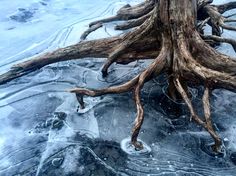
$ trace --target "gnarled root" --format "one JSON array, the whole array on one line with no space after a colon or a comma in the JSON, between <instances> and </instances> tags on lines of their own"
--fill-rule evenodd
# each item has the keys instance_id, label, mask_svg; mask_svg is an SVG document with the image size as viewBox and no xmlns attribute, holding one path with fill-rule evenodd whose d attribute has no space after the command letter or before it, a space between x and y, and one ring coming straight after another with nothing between
<instances>
[{"instance_id":1,"label":"gnarled root","mask_svg":"<svg viewBox=\"0 0 236 176\"><path fill-rule=\"evenodd\" d=\"M32 59L12 66L10 70L4 74L0 75L0 84L3 84L9 81L22 76L29 73L41 68L47 65L52 64L57 62L66 61L74 59L82 59L87 57L102 58L108 58L108 60L104 66L103 71L105 76L107 74L107 70L112 63L116 62L120 64L127 64L134 61L141 59L150 59L154 58L158 55L159 51L158 43L159 43L158 39L146 36L145 38L141 38L140 37L138 41L135 34L131 32L127 34L128 39L134 37L134 39L128 42L125 47L121 45L122 42L126 43L125 36L119 37L113 37L105 39L101 39L89 41L85 41L80 43L63 48L58 49L58 50L40 55ZM147 45L143 47L143 43L146 43ZM126 53L121 49L125 49ZM139 49L142 47L144 49ZM153 44L157 42L157 44Z\"/></svg>"},{"instance_id":2,"label":"gnarled root","mask_svg":"<svg viewBox=\"0 0 236 176\"><path fill-rule=\"evenodd\" d=\"M154 17L150 18L151 19L148 19L146 23L142 24L138 29L133 31L129 33L124 35L120 44L114 48L114 51L109 55L108 59L105 63L102 69L102 72L103 76L107 76L108 72L108 69L111 65L113 63L126 51L128 47L129 47L134 43L140 40L144 37L151 31L153 27L153 23L152 22Z\"/></svg>"},{"instance_id":3,"label":"gnarled root","mask_svg":"<svg viewBox=\"0 0 236 176\"><path fill-rule=\"evenodd\" d=\"M231 44L236 52L236 41L232 39L221 37L222 32L221 28L236 31L235 27L230 26L225 23L236 21L229 16L223 17L223 13L236 7L236 3L233 2L217 6L211 4L212 0L193 0L146 0L145 2L133 7L127 5L119 10L116 16L91 23L89 29L82 35L81 39L85 39L90 33L99 28L105 23L115 20L125 20L123 24L116 26L116 29L132 29L130 31L121 36L89 41L83 41L77 44L56 50L56 51L44 54L25 62L13 66L10 71L0 75L0 84L4 83L52 63L74 59L79 59L88 57L103 58L107 58L102 69L103 76L107 76L108 68L114 63L126 64L141 59L154 59L153 63L144 71L131 80L121 85L106 88L98 90L83 88L76 88L69 91L75 93L82 109L85 105L83 99L84 96L99 96L107 94L121 93L130 91L134 92L135 101L137 109L137 114L132 132L131 141L137 150L142 149L142 144L137 140L144 118L144 112L140 97L140 92L144 83L163 72L169 76L169 83L168 92L171 98L175 99L181 97L187 105L191 114L191 118L206 129L214 140L215 144L212 149L216 152L220 152L222 141L213 128L210 110L210 103L209 98L211 90L221 88L236 92L236 59L218 52L208 44L226 43ZM196 113L190 99L188 88L189 82L192 85L201 85L205 86L204 94L202 99L203 103L204 119L199 117ZM209 24L212 28L212 35L204 35L204 25Z\"/></svg>"},{"instance_id":4,"label":"gnarled root","mask_svg":"<svg viewBox=\"0 0 236 176\"><path fill-rule=\"evenodd\" d=\"M165 46L165 43L163 42L164 44L162 45L164 45L160 53L160 54L150 66L141 74L140 74L138 82L134 90L135 101L137 110L137 115L135 120L135 124L133 128L132 133L131 141L135 148L139 150L143 148L142 143L141 143L137 140L140 129L144 119L144 111L141 103L140 96L140 91L144 84L150 77L155 76L161 73L161 72L164 68L166 63L166 60L165 62L168 52L168 46Z\"/></svg>"},{"instance_id":5,"label":"gnarled root","mask_svg":"<svg viewBox=\"0 0 236 176\"><path fill-rule=\"evenodd\" d=\"M207 86L205 89L203 97L203 105L204 109L205 121L202 120L196 113L194 109L190 99L187 94L180 82L178 76L174 81L175 85L177 89L181 95L183 99L187 105L190 111L191 117L194 121L206 129L212 137L214 139L215 143L212 147L213 151L217 153L221 152L221 148L222 142L220 138L217 134L213 128L212 124L212 120L210 114L211 114L210 111L209 92L209 88Z\"/></svg>"},{"instance_id":6,"label":"gnarled root","mask_svg":"<svg viewBox=\"0 0 236 176\"><path fill-rule=\"evenodd\" d=\"M81 36L80 38L81 40L85 40L88 35L92 32L102 27L103 26L102 23L97 23L97 24L92 26L85 31Z\"/></svg>"},{"instance_id":7,"label":"gnarled root","mask_svg":"<svg viewBox=\"0 0 236 176\"><path fill-rule=\"evenodd\" d=\"M103 89L96 90L92 89L80 88L71 89L70 91L71 93L75 93L78 101L79 101L80 105L81 105L81 109L85 108L84 107L83 96L85 95L93 97L99 96L107 94L115 94L127 92L133 88L136 84L138 82L139 76L139 75L134 78L126 83L122 85L111 87Z\"/></svg>"},{"instance_id":8,"label":"gnarled root","mask_svg":"<svg viewBox=\"0 0 236 176\"><path fill-rule=\"evenodd\" d=\"M124 21L128 20L128 22L123 25L119 26L119 25L114 28L117 29L121 30L128 29L141 25L150 15L149 13L154 7L154 0L147 0L147 1L132 7L128 4L123 7L119 10L115 16L100 20L92 22L89 24L89 28L81 37L82 41L83 40L92 32L99 28L104 23L106 23L114 21ZM130 20L135 19L132 21Z\"/></svg>"},{"instance_id":9,"label":"gnarled root","mask_svg":"<svg viewBox=\"0 0 236 176\"><path fill-rule=\"evenodd\" d=\"M215 131L212 125L212 121L210 115L210 108L209 95L210 85L212 89L222 87L220 88L225 88L229 90L235 91L236 85L236 77L232 74L236 73L236 69L235 65L232 68L232 70L229 70L225 73L218 71L222 68L214 64L214 68L213 66L205 62L207 58L201 58L202 63L197 62L197 60L193 57L188 48L187 41L184 37L180 35L178 42L179 56L175 62L174 60L174 65L176 69L176 75L174 79L174 83L176 88L188 107L191 115L191 119L192 119L207 130L213 139L214 139L215 143L212 147L214 151L218 153L221 152L221 148L222 142L220 138ZM204 83L205 87L203 98L202 97L203 103L203 107L204 111L205 121L197 115L194 109L190 99L187 93L187 89L183 85L180 80L180 77L182 77L181 80L190 80L196 78L200 79ZM216 60L220 62L219 57L220 56L214 55ZM234 60L229 60L234 64L236 64ZM208 55L212 54L209 50ZM224 59L221 56L220 59ZM189 72L184 74L183 72ZM203 84L198 82L197 84ZM233 86L232 90L230 87ZM226 73L229 72L230 74Z\"/></svg>"},{"instance_id":10,"label":"gnarled root","mask_svg":"<svg viewBox=\"0 0 236 176\"><path fill-rule=\"evenodd\" d=\"M161 51L160 54L148 68L140 74L131 80L124 84L119 86L116 86L98 90L95 90L83 88L77 88L70 90L71 93L75 93L78 100L81 106L81 108L84 108L83 96L85 95L95 97L95 96L99 96L107 94L122 93L134 90L135 103L136 103L137 110L137 114L132 132L131 142L135 147L138 150L142 149L142 143L141 143L137 140L140 129L143 122L144 116L144 111L141 103L140 96L140 91L142 88L145 82L149 80L151 77L161 73L165 67L166 61L166 57L168 53L167 45L163 42L164 43Z\"/></svg>"},{"instance_id":11,"label":"gnarled root","mask_svg":"<svg viewBox=\"0 0 236 176\"><path fill-rule=\"evenodd\" d=\"M236 8L235 2L231 2L226 4L217 6L207 5L204 8L204 9L209 16L211 20L210 26L211 25L213 30L212 34L214 35L221 36L221 32L220 28L228 30L236 31L236 27L231 26L225 23L232 22L236 22L236 20L234 19L230 19L226 18L221 14L225 12L225 11L232 10L230 9Z\"/></svg>"},{"instance_id":12,"label":"gnarled root","mask_svg":"<svg viewBox=\"0 0 236 176\"><path fill-rule=\"evenodd\" d=\"M125 30L129 29L142 25L151 15L153 11L152 11L147 14L136 19L130 20L128 20L128 21L121 24L120 25L116 25L115 28L117 30Z\"/></svg>"},{"instance_id":13,"label":"gnarled root","mask_svg":"<svg viewBox=\"0 0 236 176\"><path fill-rule=\"evenodd\" d=\"M212 122L210 108L210 102L209 98L210 90L208 85L206 85L203 97L202 99L203 103L205 119L205 126L207 127L205 127L212 137L214 139L215 143L212 147L213 151L215 151L217 153L221 152L221 149L222 141L215 131L213 127Z\"/></svg>"},{"instance_id":14,"label":"gnarled root","mask_svg":"<svg viewBox=\"0 0 236 176\"><path fill-rule=\"evenodd\" d=\"M222 43L226 43L230 44L233 48L236 53L236 40L229 38L220 37L215 35L209 35L207 36L203 36L203 38L206 42L211 44L214 43L215 45L215 42L220 43L218 42Z\"/></svg>"}]
</instances>

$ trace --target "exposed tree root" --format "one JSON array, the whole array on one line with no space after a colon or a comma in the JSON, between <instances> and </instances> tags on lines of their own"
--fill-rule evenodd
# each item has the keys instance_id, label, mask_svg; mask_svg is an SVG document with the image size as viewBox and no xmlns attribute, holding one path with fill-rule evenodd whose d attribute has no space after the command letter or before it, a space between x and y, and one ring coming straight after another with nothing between
<instances>
[{"instance_id":1,"label":"exposed tree root","mask_svg":"<svg viewBox=\"0 0 236 176\"><path fill-rule=\"evenodd\" d=\"M106 23L114 21L120 21L131 20L127 23L129 24L124 24L124 27L123 25L114 27L119 30L124 30L125 28L129 29L130 28L135 27L142 24L147 17L144 16L148 16L147 13L148 13L153 9L154 5L154 0L148 0L143 3L139 4L136 6L132 7L128 4L123 7L118 11L116 16L114 16L104 19L96 21L93 22L89 24L89 29L85 31L85 32L81 37L82 40L86 39L87 36L92 32L101 27L103 23ZM133 19L135 19L136 20L130 21ZM139 19L136 18L141 18Z\"/></svg>"},{"instance_id":2,"label":"exposed tree root","mask_svg":"<svg viewBox=\"0 0 236 176\"><path fill-rule=\"evenodd\" d=\"M215 141L215 145L212 146L213 151L220 152L221 152L221 148L222 142L220 138L215 131L212 124L211 113L210 109L210 105L209 94L210 94L209 87L210 86L206 85L204 93L202 100L203 100L204 113L205 117L205 127L206 129L210 134Z\"/></svg>"},{"instance_id":3,"label":"exposed tree root","mask_svg":"<svg viewBox=\"0 0 236 176\"><path fill-rule=\"evenodd\" d=\"M141 73L131 80L121 85L98 90L83 88L76 88L69 91L75 93L81 108L85 106L83 99L84 96L99 96L107 94L114 94L133 91L137 110L137 114L132 132L131 141L135 148L139 150L144 146L138 141L138 135L144 119L144 110L140 98L140 92L145 82L163 73L169 75L169 82L168 93L173 100L182 97L188 108L192 119L207 130L216 143L212 147L215 152L220 152L222 141L213 128L210 110L210 91L221 88L236 92L236 59L215 51L212 44L228 43L236 50L236 40L222 37L221 36L223 29L235 31L236 28L227 24L230 22L235 22L231 15L226 17L221 14L227 11L236 8L236 3L234 2L216 6L211 4L213 0L192 0L188 1L184 0L145 0L147 1L133 7L129 5L124 6L118 11L116 16L101 20L91 23L89 29L82 34L81 39L84 39L92 32L99 28L105 23L120 20L125 22L116 26L115 29L122 30L130 29L130 31L121 36L89 41L83 41L77 44L63 48L57 50L37 57L25 62L13 66L10 71L0 76L0 84L4 83L52 63L74 59L79 59L87 57L103 58L107 58L102 69L103 76L107 76L109 67L114 63L126 64L141 59L154 59L153 63L149 66ZM203 103L204 119L198 116L192 104L188 88L188 84L205 86L204 94L202 99ZM204 28L207 23L212 27L212 35L204 35Z\"/></svg>"},{"instance_id":4,"label":"exposed tree root","mask_svg":"<svg viewBox=\"0 0 236 176\"><path fill-rule=\"evenodd\" d=\"M131 141L133 145L134 145L136 149L142 149L142 144L137 140L140 129L144 119L144 112L140 99L140 91L146 81L152 76L154 76L153 74L155 74L155 76L160 73L164 68L165 64L165 60L167 56L168 50L166 45L165 47L165 42L163 42L163 46L164 45L161 51L159 56L156 58L152 65L149 66L147 70L146 70L140 75L138 83L134 90L135 100L137 111L137 115L135 120L135 124L133 128L132 133Z\"/></svg>"},{"instance_id":5,"label":"exposed tree root","mask_svg":"<svg viewBox=\"0 0 236 176\"><path fill-rule=\"evenodd\" d=\"M203 36L204 40L209 42L209 41L214 43L215 42L227 43L231 45L232 45L233 48L236 53L236 40L228 38L221 37L213 35L209 35L207 36Z\"/></svg>"},{"instance_id":6,"label":"exposed tree root","mask_svg":"<svg viewBox=\"0 0 236 176\"><path fill-rule=\"evenodd\" d=\"M142 24L138 29L131 32L127 34L126 33L122 39L122 41L118 46L117 44L115 49L114 47L114 51L110 54L108 59L105 63L102 69L102 72L103 76L107 76L108 72L108 69L112 63L114 63L125 51L126 53L127 48L131 46L133 43L138 41L145 37L151 30L153 26L153 23L151 23L152 19L151 17L147 22L147 23Z\"/></svg>"},{"instance_id":7,"label":"exposed tree root","mask_svg":"<svg viewBox=\"0 0 236 176\"><path fill-rule=\"evenodd\" d=\"M70 91L71 93L75 93L78 100L81 106L81 109L84 109L84 105L83 96L85 95L93 97L99 96L107 94L115 94L127 92L131 90L137 83L139 79L139 75L137 76L131 80L122 85L118 86L111 87L103 89L97 90L92 89L80 88L71 89Z\"/></svg>"},{"instance_id":8,"label":"exposed tree root","mask_svg":"<svg viewBox=\"0 0 236 176\"><path fill-rule=\"evenodd\" d=\"M101 28L103 26L102 23L97 23L97 24L92 26L83 33L80 38L81 40L85 40L88 35L92 32L98 29L99 28Z\"/></svg>"},{"instance_id":9,"label":"exposed tree root","mask_svg":"<svg viewBox=\"0 0 236 176\"><path fill-rule=\"evenodd\" d=\"M231 22L235 22L235 20L233 19L227 19L221 14L223 13L234 8L236 8L235 6L235 2L234 2L219 6L214 6L208 5L204 7L207 13L211 19L211 22L214 27L214 30L220 31L220 26L223 29L229 30L236 31L236 27L231 26L225 23ZM229 7L230 5L230 9ZM220 34L219 35L220 37Z\"/></svg>"},{"instance_id":10,"label":"exposed tree root","mask_svg":"<svg viewBox=\"0 0 236 176\"><path fill-rule=\"evenodd\" d=\"M218 10L221 14L225 13L225 12L236 8L236 2L228 2L228 3L216 6Z\"/></svg>"},{"instance_id":11,"label":"exposed tree root","mask_svg":"<svg viewBox=\"0 0 236 176\"><path fill-rule=\"evenodd\" d=\"M75 59L81 59L86 57L103 58L108 58L110 54L115 52L117 46L122 42L123 38L121 37L111 37L111 38L88 41L83 42L70 46L63 48L57 50L52 52L46 53L30 60L14 65L13 65L9 71L1 75L0 76L0 84L2 84L26 74L41 68L47 65L52 64L58 62L70 60ZM141 59L151 59L156 57L159 52L153 44L158 42L156 38L147 37L142 40L135 42L131 47L127 49L127 53L122 53L117 60L117 63L125 64ZM143 42L147 44L146 46L143 46ZM143 47L143 49L139 48Z\"/></svg>"},{"instance_id":12,"label":"exposed tree root","mask_svg":"<svg viewBox=\"0 0 236 176\"><path fill-rule=\"evenodd\" d=\"M127 5L123 7L118 11L116 16L115 16L100 20L90 23L89 26L90 27L98 23L105 23L120 20L128 20L138 18L148 13L153 9L154 5L154 0L146 0L146 1L133 7Z\"/></svg>"},{"instance_id":13,"label":"exposed tree root","mask_svg":"<svg viewBox=\"0 0 236 176\"><path fill-rule=\"evenodd\" d=\"M179 80L179 78L176 78L175 81L174 80L177 89L181 95L183 99L187 105L190 111L191 117L190 121L192 119L197 123L206 129L212 137L214 139L215 143L212 147L213 151L217 152L217 153L221 152L221 148L222 142L219 136L218 136L213 128L212 124L212 120L210 116L211 113L210 112L209 93L209 88L207 87L204 92L203 99L203 105L204 109L205 121L202 120L196 113L191 102L191 101L186 92L182 86Z\"/></svg>"},{"instance_id":14,"label":"exposed tree root","mask_svg":"<svg viewBox=\"0 0 236 176\"><path fill-rule=\"evenodd\" d=\"M224 18L228 18L232 17L236 15L236 13L233 13L233 14L226 16L224 16Z\"/></svg>"},{"instance_id":15,"label":"exposed tree root","mask_svg":"<svg viewBox=\"0 0 236 176\"><path fill-rule=\"evenodd\" d=\"M141 25L151 16L152 12L152 11L147 14L136 19L131 20L127 20L129 21L122 23L124 24L116 25L115 28L117 30L125 30L133 28Z\"/></svg>"},{"instance_id":16,"label":"exposed tree root","mask_svg":"<svg viewBox=\"0 0 236 176\"><path fill-rule=\"evenodd\" d=\"M135 101L137 109L137 116L135 120L135 124L132 133L131 141L134 146L138 149L142 149L142 145L141 143L137 141L137 138L143 122L144 114L143 109L140 98L140 92L145 82L151 78L149 77L155 76L161 73L163 70L165 66L166 62L166 58L168 51L166 44L163 41L163 46L161 51L160 54L148 68L140 74L131 80L126 83L122 85L98 90L92 90L84 88L78 88L70 90L70 92L75 93L78 100L81 106L81 108L84 108L83 96L85 95L94 97L103 95L107 94L122 93L129 91L133 89L134 93Z\"/></svg>"}]
</instances>

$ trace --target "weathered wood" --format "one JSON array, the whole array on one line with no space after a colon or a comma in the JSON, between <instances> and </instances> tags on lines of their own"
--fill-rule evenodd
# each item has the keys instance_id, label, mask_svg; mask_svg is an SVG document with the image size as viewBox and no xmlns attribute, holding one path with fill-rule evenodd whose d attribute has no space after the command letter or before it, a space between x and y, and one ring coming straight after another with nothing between
<instances>
[{"instance_id":1,"label":"weathered wood","mask_svg":"<svg viewBox=\"0 0 236 176\"><path fill-rule=\"evenodd\" d=\"M140 92L145 82L163 73L168 74L169 78L169 86L168 90L171 97L182 97L188 107L193 120L206 129L215 141L213 148L216 152L220 152L222 142L212 127L212 120L210 115L209 96L210 90L221 88L236 92L236 59L220 53L205 42L205 40L212 40L213 42L230 43L236 51L236 43L234 39L222 38L220 28L236 31L236 29L225 24L230 21L234 23L235 19L227 19L221 15L224 12L236 8L236 3L234 2L216 6L211 4L213 0L148 0L133 7L127 5L120 9L116 16L94 22L90 24L90 28L82 35L83 40L91 32L102 26L102 23L109 22L115 20L124 20L126 22L118 26L119 29L133 29L121 36L104 39L89 41L84 41L74 45L59 49L55 51L38 56L28 61L13 66L10 71L0 76L0 84L4 83L47 65L58 62L89 57L100 58L107 58L102 71L107 75L109 66L114 62L124 64L140 59L154 59L153 63L145 70L133 79L123 85L97 90L92 90L84 88L76 88L70 91L76 94L78 100L82 107L84 107L83 96L98 96L110 93L118 93L130 91L134 91L135 101L137 108L137 115L131 139L132 144L138 149L142 149L142 144L137 140L140 129L144 119L143 109L140 97ZM188 84L205 86L203 101L203 106L205 121L197 114L191 102L188 89ZM207 23L211 25L213 35L204 35L204 25Z\"/></svg>"},{"instance_id":2,"label":"weathered wood","mask_svg":"<svg viewBox=\"0 0 236 176\"><path fill-rule=\"evenodd\" d=\"M3 84L11 80L32 72L45 66L51 64L58 62L66 61L74 59L81 59L90 57L97 58L108 58L111 53L113 53L117 46L122 42L123 38L119 37L111 37L113 38L102 39L90 41L86 41L73 45L63 48L58 49L58 50L40 55L34 58L29 60L12 66L10 70L4 74L0 75L0 84ZM145 37L144 39L134 42L132 46L128 48L126 53L122 53L116 62L120 64L127 64L136 60L143 59L150 59L155 58L159 51L159 46L153 44L158 42L156 38ZM144 46L142 45L147 44Z\"/></svg>"}]
</instances>

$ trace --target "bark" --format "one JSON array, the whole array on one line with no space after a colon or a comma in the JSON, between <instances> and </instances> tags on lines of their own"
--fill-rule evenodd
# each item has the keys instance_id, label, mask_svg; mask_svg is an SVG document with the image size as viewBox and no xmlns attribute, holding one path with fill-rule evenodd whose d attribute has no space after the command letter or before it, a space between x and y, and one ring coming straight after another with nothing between
<instances>
[{"instance_id":1,"label":"bark","mask_svg":"<svg viewBox=\"0 0 236 176\"><path fill-rule=\"evenodd\" d=\"M236 51L236 41L232 39L221 37L221 28L228 30L236 31L235 27L228 25L227 23L236 21L232 16L225 17L221 14L236 7L235 2L214 6L211 0L148 0L133 7L126 5L119 10L116 16L94 22L89 25L89 29L80 37L85 40L89 34L108 22L116 20L124 20L124 23L115 27L120 30L131 29L131 31L121 36L91 41L86 41L39 56L31 60L16 65L8 72L0 76L0 84L4 83L22 75L52 63L74 59L79 59L87 57L92 57L99 58L103 57L107 59L102 69L103 76L107 76L111 64L115 63L126 64L139 59L153 59L153 63L145 70L134 78L123 85L96 90L81 88L76 88L69 91L75 94L82 108L84 109L83 96L100 96L106 94L120 93L130 91L134 92L135 101L137 109L137 114L134 127L132 132L131 143L138 149L142 149L142 145L138 140L138 135L144 120L144 111L140 97L140 92L145 82L163 73L169 74L169 84L168 93L173 99L181 97L189 109L191 117L194 121L206 129L216 143L212 147L215 152L220 152L221 148L222 142L212 126L209 97L212 90L221 88L236 92L236 62L235 58L222 54L215 50L212 46L216 44L225 43L229 43ZM205 87L203 98L202 97L203 105L204 117L200 117L196 112L192 104L188 89L189 82L192 85L201 85ZM208 23L212 29L212 35L204 35L204 27Z\"/></svg>"}]
</instances>

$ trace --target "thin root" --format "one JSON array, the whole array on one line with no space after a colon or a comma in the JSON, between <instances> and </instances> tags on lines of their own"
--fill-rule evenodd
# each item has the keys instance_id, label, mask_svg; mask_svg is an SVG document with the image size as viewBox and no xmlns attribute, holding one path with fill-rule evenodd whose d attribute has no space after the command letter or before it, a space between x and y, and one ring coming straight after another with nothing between
<instances>
[{"instance_id":1,"label":"thin root","mask_svg":"<svg viewBox=\"0 0 236 176\"><path fill-rule=\"evenodd\" d=\"M132 130L132 134L131 141L134 146L136 150L140 150L144 148L143 147L142 143L137 140L141 127L143 123L144 117L144 112L143 107L141 103L140 96L140 91L143 84L143 82L139 82L135 89L134 93L136 106L137 110L137 115L135 120L135 124Z\"/></svg>"},{"instance_id":2,"label":"thin root","mask_svg":"<svg viewBox=\"0 0 236 176\"><path fill-rule=\"evenodd\" d=\"M208 35L210 36L204 36L202 37L206 40L212 40L216 42L226 43L231 44L234 49L235 53L236 51L236 40L228 38L225 38L213 35Z\"/></svg>"},{"instance_id":3,"label":"thin root","mask_svg":"<svg viewBox=\"0 0 236 176\"><path fill-rule=\"evenodd\" d=\"M190 111L190 113L192 117L197 123L205 128L209 133L212 137L214 139L215 143L212 147L213 151L217 153L220 152L221 147L222 143L221 140L214 130L213 128L211 119L210 115L210 111L209 92L209 88L207 87L204 92L203 98L203 102L204 112L206 122L203 121L196 113L194 109L190 99L188 98L187 94L183 88L179 80L179 78L176 78L175 81L174 80L177 89L181 95L183 99L187 105Z\"/></svg>"},{"instance_id":4,"label":"thin root","mask_svg":"<svg viewBox=\"0 0 236 176\"><path fill-rule=\"evenodd\" d=\"M75 93L78 101L80 105L81 109L83 109L85 108L83 98L84 94L85 95L93 97L99 96L107 94L122 93L127 92L133 88L137 82L139 77L139 75L124 84L117 86L101 89L98 90L82 88L77 88L69 90L69 92L74 93Z\"/></svg>"},{"instance_id":5,"label":"thin root","mask_svg":"<svg viewBox=\"0 0 236 176\"><path fill-rule=\"evenodd\" d=\"M224 22L236 22L236 19L225 19Z\"/></svg>"},{"instance_id":6,"label":"thin root","mask_svg":"<svg viewBox=\"0 0 236 176\"><path fill-rule=\"evenodd\" d=\"M236 27L231 26L227 25L223 22L222 21L219 25L224 29L231 30L232 31L236 31Z\"/></svg>"},{"instance_id":7,"label":"thin root","mask_svg":"<svg viewBox=\"0 0 236 176\"><path fill-rule=\"evenodd\" d=\"M92 32L102 27L103 26L102 23L97 23L97 24L90 27L88 28L90 29L88 29L82 34L80 38L81 40L85 40L88 35Z\"/></svg>"},{"instance_id":8,"label":"thin root","mask_svg":"<svg viewBox=\"0 0 236 176\"><path fill-rule=\"evenodd\" d=\"M154 11L151 11L151 12L145 15L140 17L141 18L130 20L129 20L126 22L122 24L118 25L115 26L115 30L125 30L130 29L141 25L152 15L150 14Z\"/></svg>"},{"instance_id":9,"label":"thin root","mask_svg":"<svg viewBox=\"0 0 236 176\"><path fill-rule=\"evenodd\" d=\"M90 27L99 23L106 23L114 21L123 20L137 19L138 18L145 15L150 12L153 8L153 4L154 4L153 0L149 0L147 1L132 7L130 5L126 5L119 10L115 16L100 20L96 21L93 22L89 24L89 28Z\"/></svg>"},{"instance_id":10,"label":"thin root","mask_svg":"<svg viewBox=\"0 0 236 176\"><path fill-rule=\"evenodd\" d=\"M210 87L206 86L202 100L203 102L204 113L206 122L206 127L205 127L212 137L214 139L215 143L212 147L213 151L217 153L221 152L221 148L222 142L220 138L215 131L213 127L212 122L210 108L209 92L209 88Z\"/></svg>"},{"instance_id":11,"label":"thin root","mask_svg":"<svg viewBox=\"0 0 236 176\"><path fill-rule=\"evenodd\" d=\"M191 101L187 94L187 93L184 89L179 80L179 78L175 78L174 81L174 85L175 83L176 88L182 97L188 107L190 111L191 116L190 119L190 120L192 119L194 120L199 124L203 126L204 126L205 123L202 121L200 117L198 117L198 115L196 113L194 109Z\"/></svg>"},{"instance_id":12,"label":"thin root","mask_svg":"<svg viewBox=\"0 0 236 176\"><path fill-rule=\"evenodd\" d=\"M228 18L232 17L236 15L236 13L233 13L233 14L226 16L224 16L224 18Z\"/></svg>"},{"instance_id":13,"label":"thin root","mask_svg":"<svg viewBox=\"0 0 236 176\"><path fill-rule=\"evenodd\" d=\"M198 31L200 31L202 34L203 28L209 21L210 19L210 17L207 18L200 23L197 27Z\"/></svg>"},{"instance_id":14,"label":"thin root","mask_svg":"<svg viewBox=\"0 0 236 176\"><path fill-rule=\"evenodd\" d=\"M90 23L89 26L90 28L95 25L100 24L106 23L118 20L120 20L119 16L114 16L112 17L106 18L101 20L95 21Z\"/></svg>"}]
</instances>

